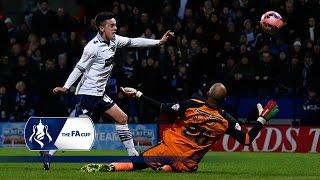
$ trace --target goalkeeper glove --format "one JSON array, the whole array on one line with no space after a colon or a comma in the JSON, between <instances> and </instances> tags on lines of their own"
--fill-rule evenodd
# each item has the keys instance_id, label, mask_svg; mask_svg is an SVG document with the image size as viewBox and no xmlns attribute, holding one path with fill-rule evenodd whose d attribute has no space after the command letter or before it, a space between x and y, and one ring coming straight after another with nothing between
<instances>
[{"instance_id":1,"label":"goalkeeper glove","mask_svg":"<svg viewBox=\"0 0 320 180\"><path fill-rule=\"evenodd\" d=\"M257 108L259 113L259 117L258 117L257 121L262 122L260 123L264 124L269 121L269 120L275 116L276 116L279 111L278 106L276 102L272 100L269 100L266 106L265 105L264 109L260 103L257 104Z\"/></svg>"},{"instance_id":2,"label":"goalkeeper glove","mask_svg":"<svg viewBox=\"0 0 320 180\"><path fill-rule=\"evenodd\" d=\"M135 89L136 88L126 87L122 87L120 88L122 92L123 92L125 96L130 97L137 97L135 98L139 99L143 93L142 92Z\"/></svg>"}]
</instances>

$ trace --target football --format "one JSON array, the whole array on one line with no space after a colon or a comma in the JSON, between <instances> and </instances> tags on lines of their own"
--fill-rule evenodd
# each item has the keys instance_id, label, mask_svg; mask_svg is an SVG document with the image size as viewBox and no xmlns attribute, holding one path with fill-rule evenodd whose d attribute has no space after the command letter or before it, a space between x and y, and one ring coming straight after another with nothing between
<instances>
[{"instance_id":1,"label":"football","mask_svg":"<svg viewBox=\"0 0 320 180\"><path fill-rule=\"evenodd\" d=\"M260 25L263 31L269 34L274 34L278 32L281 28L283 25L283 20L280 14L274 11L268 11L261 16Z\"/></svg>"}]
</instances>

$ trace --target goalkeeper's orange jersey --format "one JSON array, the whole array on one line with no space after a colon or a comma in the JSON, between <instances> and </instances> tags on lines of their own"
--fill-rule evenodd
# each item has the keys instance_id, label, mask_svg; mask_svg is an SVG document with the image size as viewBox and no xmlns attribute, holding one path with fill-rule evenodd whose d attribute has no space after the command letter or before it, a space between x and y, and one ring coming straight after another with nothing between
<instances>
[{"instance_id":1,"label":"goalkeeper's orange jersey","mask_svg":"<svg viewBox=\"0 0 320 180\"><path fill-rule=\"evenodd\" d=\"M210 105L198 100L192 99L186 101L182 103L176 104L176 107L172 106L172 108L178 108L179 119L175 122L171 128L163 132L163 143L165 143L173 154L175 156L182 156L190 158L199 161L217 140L227 131L228 127L228 121L220 114L220 110L218 108L209 106Z\"/></svg>"}]
</instances>

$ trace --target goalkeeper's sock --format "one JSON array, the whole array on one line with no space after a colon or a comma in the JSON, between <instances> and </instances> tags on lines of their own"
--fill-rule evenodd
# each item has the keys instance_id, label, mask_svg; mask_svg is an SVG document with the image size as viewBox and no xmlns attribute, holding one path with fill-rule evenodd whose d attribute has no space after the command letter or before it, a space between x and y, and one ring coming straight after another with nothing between
<instances>
[{"instance_id":1,"label":"goalkeeper's sock","mask_svg":"<svg viewBox=\"0 0 320 180\"><path fill-rule=\"evenodd\" d=\"M114 166L114 170L117 171L132 171L133 169L133 163L131 162L118 162L117 163L113 163L109 164Z\"/></svg>"},{"instance_id":2,"label":"goalkeeper's sock","mask_svg":"<svg viewBox=\"0 0 320 180\"><path fill-rule=\"evenodd\" d=\"M49 154L52 156L58 151L56 150L49 150Z\"/></svg>"},{"instance_id":3,"label":"goalkeeper's sock","mask_svg":"<svg viewBox=\"0 0 320 180\"><path fill-rule=\"evenodd\" d=\"M172 170L171 166L167 165L166 165L162 166L162 167L157 170L159 170L167 172L171 172Z\"/></svg>"},{"instance_id":4,"label":"goalkeeper's sock","mask_svg":"<svg viewBox=\"0 0 320 180\"><path fill-rule=\"evenodd\" d=\"M134 146L133 137L132 139L132 134L128 127L128 124L123 125L117 124L116 125L116 131L122 143L123 143L127 150L129 156L138 156L139 154L136 150Z\"/></svg>"}]
</instances>

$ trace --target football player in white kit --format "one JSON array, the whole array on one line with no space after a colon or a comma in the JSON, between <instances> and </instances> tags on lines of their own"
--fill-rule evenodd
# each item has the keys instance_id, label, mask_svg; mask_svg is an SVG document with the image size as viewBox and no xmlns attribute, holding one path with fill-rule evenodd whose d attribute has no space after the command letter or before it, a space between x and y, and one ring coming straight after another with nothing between
<instances>
[{"instance_id":1,"label":"football player in white kit","mask_svg":"<svg viewBox=\"0 0 320 180\"><path fill-rule=\"evenodd\" d=\"M76 116L83 114L89 115L93 120L100 117L102 111L114 119L116 123L116 131L120 139L126 148L129 156L137 156L139 155L134 146L132 135L128 127L128 117L118 106L105 92L105 87L112 71L114 56L117 48L128 46L129 47L147 47L160 45L166 43L168 39L174 36L174 32L167 31L160 40L147 39L143 38L129 38L116 35L117 28L115 19L113 13L109 12L100 12L95 18L96 25L98 30L97 34L85 47L81 58L69 76L63 87L57 87L53 89L53 92L59 94L64 94L68 92L68 90L79 77L83 74L82 78L77 86L75 94L80 97L80 101L76 109ZM48 152L50 153L44 153L44 169L48 170L50 167L50 157L55 153L55 149Z\"/></svg>"}]
</instances>

